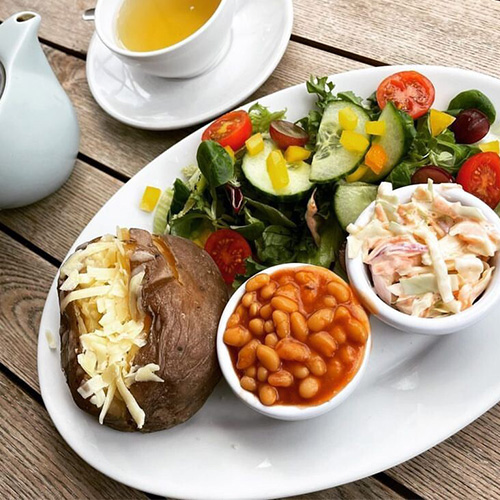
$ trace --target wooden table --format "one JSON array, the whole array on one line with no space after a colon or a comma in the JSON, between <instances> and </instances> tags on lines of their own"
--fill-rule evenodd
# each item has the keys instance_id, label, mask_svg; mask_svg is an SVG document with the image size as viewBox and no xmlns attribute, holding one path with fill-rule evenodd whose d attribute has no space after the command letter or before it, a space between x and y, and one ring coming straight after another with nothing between
<instances>
[{"instance_id":1,"label":"wooden table","mask_svg":"<svg viewBox=\"0 0 500 500\"><path fill-rule=\"evenodd\" d=\"M147 498L145 494L112 481L88 466L63 442L49 419L40 396L36 365L36 352L38 327L45 298L58 267L72 243L97 210L133 175L158 155L188 134L190 130L160 133L145 132L122 125L102 112L90 95L85 75L85 56L94 25L81 21L82 10L94 6L95 0L0 0L0 21L19 10L32 9L42 14L41 42L53 68L76 107L82 132L80 152L74 173L65 186L49 198L26 208L0 212L0 413L2 417L0 428L0 492L3 498L33 497L54 498ZM362 67L406 63L438 64L472 69L500 77L500 2L493 0L369 0L293 0L295 9L293 34L284 58L273 74L251 99L261 96L306 80L310 74L331 74ZM361 481L299 498L303 499L416 498L500 498L500 452L498 446L500 431L500 409L498 405L477 421L442 444L404 464Z\"/></svg>"}]
</instances>

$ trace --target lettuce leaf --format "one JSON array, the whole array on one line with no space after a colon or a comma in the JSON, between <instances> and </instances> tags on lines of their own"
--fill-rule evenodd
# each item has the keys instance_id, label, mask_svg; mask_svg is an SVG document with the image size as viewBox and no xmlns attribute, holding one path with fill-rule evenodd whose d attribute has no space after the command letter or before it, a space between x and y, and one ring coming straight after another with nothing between
<instances>
[{"instance_id":1,"label":"lettuce leaf","mask_svg":"<svg viewBox=\"0 0 500 500\"><path fill-rule=\"evenodd\" d=\"M248 111L252 124L252 133L266 133L269 131L270 123L275 120L283 120L286 116L286 109L274 112L272 112L266 107L262 105L257 102L257 103L251 106Z\"/></svg>"}]
</instances>

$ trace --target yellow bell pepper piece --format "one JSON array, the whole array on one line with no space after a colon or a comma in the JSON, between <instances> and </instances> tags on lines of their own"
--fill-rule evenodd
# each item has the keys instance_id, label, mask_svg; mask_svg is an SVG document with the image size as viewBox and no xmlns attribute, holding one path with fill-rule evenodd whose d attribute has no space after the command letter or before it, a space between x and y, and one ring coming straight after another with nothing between
<instances>
[{"instance_id":1,"label":"yellow bell pepper piece","mask_svg":"<svg viewBox=\"0 0 500 500\"><path fill-rule=\"evenodd\" d=\"M372 135L378 136L382 136L385 135L386 131L386 122L382 120L383 121L370 121L366 123L365 128L366 133Z\"/></svg>"},{"instance_id":2,"label":"yellow bell pepper piece","mask_svg":"<svg viewBox=\"0 0 500 500\"><path fill-rule=\"evenodd\" d=\"M479 147L482 152L493 152L499 154L500 152L500 144L498 140L497 140L486 143L479 144Z\"/></svg>"},{"instance_id":3,"label":"yellow bell pepper piece","mask_svg":"<svg viewBox=\"0 0 500 500\"><path fill-rule=\"evenodd\" d=\"M339 111L338 115L340 126L345 130L354 130L358 123L358 118L355 112L350 108L344 108Z\"/></svg>"},{"instance_id":4,"label":"yellow bell pepper piece","mask_svg":"<svg viewBox=\"0 0 500 500\"><path fill-rule=\"evenodd\" d=\"M289 184L289 176L286 161L281 151L279 150L273 150L268 156L266 161L267 169L273 188L277 190L282 189Z\"/></svg>"},{"instance_id":5,"label":"yellow bell pepper piece","mask_svg":"<svg viewBox=\"0 0 500 500\"><path fill-rule=\"evenodd\" d=\"M159 188L154 187L150 186L147 186L143 194L140 204L140 209L147 212L152 212L157 204L162 192Z\"/></svg>"},{"instance_id":6,"label":"yellow bell pepper piece","mask_svg":"<svg viewBox=\"0 0 500 500\"><path fill-rule=\"evenodd\" d=\"M346 181L350 183L359 181L365 174L369 169L370 168L365 165L360 165L354 172L346 177Z\"/></svg>"},{"instance_id":7,"label":"yellow bell pepper piece","mask_svg":"<svg viewBox=\"0 0 500 500\"><path fill-rule=\"evenodd\" d=\"M376 174L380 174L387 162L387 155L383 147L377 144L373 144L370 148L366 154L364 161L367 166Z\"/></svg>"},{"instance_id":8,"label":"yellow bell pepper piece","mask_svg":"<svg viewBox=\"0 0 500 500\"><path fill-rule=\"evenodd\" d=\"M455 117L441 111L440 111L431 108L430 113L429 122L430 126L431 134L434 137L441 133L447 128L455 121Z\"/></svg>"},{"instance_id":9,"label":"yellow bell pepper piece","mask_svg":"<svg viewBox=\"0 0 500 500\"><path fill-rule=\"evenodd\" d=\"M349 151L361 153L365 151L369 144L369 142L367 138L360 134L352 131L347 130L343 130L340 139L340 143L343 147Z\"/></svg>"},{"instance_id":10,"label":"yellow bell pepper piece","mask_svg":"<svg viewBox=\"0 0 500 500\"><path fill-rule=\"evenodd\" d=\"M235 160L235 154L233 150L230 146L225 146L224 148L227 152L231 158L234 163Z\"/></svg>"},{"instance_id":11,"label":"yellow bell pepper piece","mask_svg":"<svg viewBox=\"0 0 500 500\"><path fill-rule=\"evenodd\" d=\"M259 133L253 135L245 142L247 150L250 155L250 156L254 156L258 154L263 151L264 147L264 143L262 135Z\"/></svg>"},{"instance_id":12,"label":"yellow bell pepper piece","mask_svg":"<svg viewBox=\"0 0 500 500\"><path fill-rule=\"evenodd\" d=\"M310 157L311 151L299 146L295 146L291 145L286 149L284 157L288 163L293 163L306 160Z\"/></svg>"}]
</instances>

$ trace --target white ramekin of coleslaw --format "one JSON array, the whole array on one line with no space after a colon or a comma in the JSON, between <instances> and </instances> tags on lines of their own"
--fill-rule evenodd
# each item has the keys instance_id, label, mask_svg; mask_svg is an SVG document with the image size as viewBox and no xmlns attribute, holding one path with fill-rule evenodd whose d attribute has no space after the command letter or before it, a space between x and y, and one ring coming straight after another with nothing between
<instances>
[{"instance_id":1,"label":"white ramekin of coleslaw","mask_svg":"<svg viewBox=\"0 0 500 500\"><path fill-rule=\"evenodd\" d=\"M377 199L364 210L354 224L348 226L346 265L350 282L365 307L384 322L400 330L422 334L441 335L465 329L483 318L500 297L500 272L496 269L500 264L500 219L494 211L478 198L466 192L457 184L433 184L431 180L429 184L413 185L393 190L391 183L382 183L379 188Z\"/></svg>"}]
</instances>

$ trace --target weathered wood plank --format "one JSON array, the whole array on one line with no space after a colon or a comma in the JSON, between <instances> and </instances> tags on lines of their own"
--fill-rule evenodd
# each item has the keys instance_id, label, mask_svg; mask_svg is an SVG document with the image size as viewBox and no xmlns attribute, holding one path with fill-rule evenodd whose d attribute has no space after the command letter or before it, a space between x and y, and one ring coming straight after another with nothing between
<instances>
[{"instance_id":1,"label":"weathered wood plank","mask_svg":"<svg viewBox=\"0 0 500 500\"><path fill-rule=\"evenodd\" d=\"M293 0L295 9L294 34L323 44L368 58L392 64L417 63L464 67L500 77L500 67L498 63L498 43L500 39L500 2L492 0L463 0L451 2L447 0L422 0L403 3L397 0Z\"/></svg>"},{"instance_id":2,"label":"weathered wood plank","mask_svg":"<svg viewBox=\"0 0 500 500\"><path fill-rule=\"evenodd\" d=\"M390 63L413 62L465 66L498 75L495 39L500 31L500 4L492 0L463 0L459 2L449 2L445 0L425 0L404 3L404 9L397 0L359 0L355 2L348 0L294 0L295 13L294 34L357 54ZM80 0L69 2L62 9L59 3L41 0L3 0L0 4L0 20L13 13L25 9L37 10L43 17L41 36L52 42L84 54L93 31L93 23L81 21L81 14L85 8L94 6L95 0Z\"/></svg>"},{"instance_id":3,"label":"weathered wood plank","mask_svg":"<svg viewBox=\"0 0 500 500\"><path fill-rule=\"evenodd\" d=\"M396 0L293 0L295 12L294 34L310 40L365 57L393 64L406 63L425 63L464 67L481 71L494 75L500 75L496 48L500 31L500 3L494 0L462 0L458 3L445 0L425 0L405 2L404 7ZM41 36L51 42L78 52L85 55L93 29L93 23L81 21L81 14L85 8L94 6L95 0L79 0L66 3L62 9L60 3L43 0L3 0L0 4L0 19L4 19L12 13L25 9L37 10L42 16Z\"/></svg>"},{"instance_id":4,"label":"weathered wood plank","mask_svg":"<svg viewBox=\"0 0 500 500\"><path fill-rule=\"evenodd\" d=\"M443 443L416 458L388 471L388 475L425 498L431 500L447 500L451 498L459 500L486 498L500 498L500 453L498 444L500 432L500 404L496 406L466 428Z\"/></svg>"},{"instance_id":5,"label":"weathered wood plank","mask_svg":"<svg viewBox=\"0 0 500 500\"><path fill-rule=\"evenodd\" d=\"M320 491L315 493L291 497L289 497L285 500L374 500L384 500L401 499L402 497L398 494L378 481L372 478L369 478L335 488Z\"/></svg>"},{"instance_id":6,"label":"weathered wood plank","mask_svg":"<svg viewBox=\"0 0 500 500\"><path fill-rule=\"evenodd\" d=\"M62 260L73 242L97 211L121 186L121 182L81 161L77 161L73 174L64 186L54 194L36 203L24 208L0 211L0 221L57 259Z\"/></svg>"},{"instance_id":7,"label":"weathered wood plank","mask_svg":"<svg viewBox=\"0 0 500 500\"><path fill-rule=\"evenodd\" d=\"M86 155L127 176L131 176L160 154L193 130L193 128L169 132L157 132L138 130L120 123L101 111L91 95L86 79L84 61L54 49L46 47L45 51L56 74L75 105L82 133L80 151ZM362 67L363 64L292 42L283 59L271 77L249 100L257 98L306 80L311 73L320 74L337 73Z\"/></svg>"},{"instance_id":8,"label":"weathered wood plank","mask_svg":"<svg viewBox=\"0 0 500 500\"><path fill-rule=\"evenodd\" d=\"M40 29L40 37L45 39L53 43L77 52L83 55L86 53L90 38L94 30L94 26L93 22L86 22L82 20L82 14L85 9L95 7L96 0L76 0L64 2L44 0L2 0L0 3L0 20L4 20L14 14L21 11L28 10L38 12L42 17L42 21Z\"/></svg>"},{"instance_id":9,"label":"weathered wood plank","mask_svg":"<svg viewBox=\"0 0 500 500\"><path fill-rule=\"evenodd\" d=\"M72 101L77 112L81 133L80 151L84 154L113 169L127 176L132 176L146 164L187 134L189 130L170 132L155 132L139 130L123 124L114 119L102 111L91 95L87 82L84 61L55 49L44 47L46 54L53 69Z\"/></svg>"},{"instance_id":10,"label":"weathered wood plank","mask_svg":"<svg viewBox=\"0 0 500 500\"><path fill-rule=\"evenodd\" d=\"M45 300L52 281L56 273L56 268L5 234L0 230L0 362L33 388L38 391L38 383L36 359L36 352L38 329Z\"/></svg>"},{"instance_id":11,"label":"weathered wood plank","mask_svg":"<svg viewBox=\"0 0 500 500\"><path fill-rule=\"evenodd\" d=\"M28 396L0 372L0 411L3 423L0 427L0 439L3 451L0 455L0 494L2 498L54 498L71 500L88 498L111 499L147 499L144 494L113 481L90 467L73 452L68 447L53 427L47 414L41 405Z\"/></svg>"}]
</instances>

